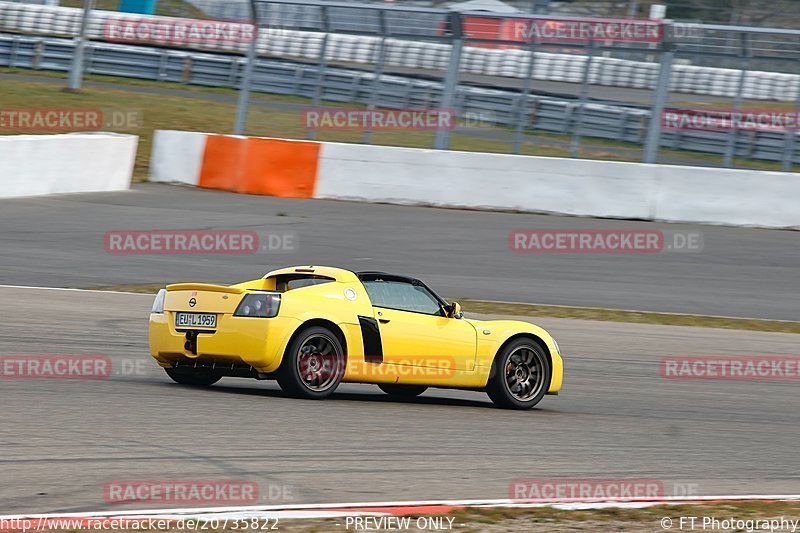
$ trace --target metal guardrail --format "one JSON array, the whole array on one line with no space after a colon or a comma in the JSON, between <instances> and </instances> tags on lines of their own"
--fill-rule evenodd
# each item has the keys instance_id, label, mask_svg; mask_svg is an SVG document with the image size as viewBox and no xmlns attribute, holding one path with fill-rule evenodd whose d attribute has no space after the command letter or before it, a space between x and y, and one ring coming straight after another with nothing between
<instances>
[{"instance_id":1,"label":"metal guardrail","mask_svg":"<svg viewBox=\"0 0 800 533\"><path fill-rule=\"evenodd\" d=\"M320 81L317 65L259 58L253 69L252 90L264 93L314 97L319 87L321 100L333 102L356 102L384 108L434 107L442 100L443 82L391 75L381 75L375 84L375 74L354 69L329 67ZM246 60L240 56L94 42L86 46L86 73L208 86L240 88ZM573 135L644 144L651 115L649 109L593 103L528 94L525 106L529 111L524 131ZM69 72L75 42L66 39L0 34L0 66ZM520 93L460 85L452 103L459 116L508 127L516 125ZM747 159L783 161L786 141L782 133L758 133L738 135L734 155ZM729 136L724 132L703 132L675 133L663 132L661 142L664 147L725 155ZM800 144L796 136L790 160L800 165Z\"/></svg>"},{"instance_id":2,"label":"metal guardrail","mask_svg":"<svg viewBox=\"0 0 800 533\"><path fill-rule=\"evenodd\" d=\"M787 101L800 111L800 31L699 25L686 28L667 21L602 21L479 12L456 13L443 9L384 6L314 0L247 0L253 23L259 27L259 38L248 43L229 39L202 39L191 44L148 39L153 44L186 50L201 62L212 63L227 82L196 71L186 82L240 87L235 134L245 130L250 89L310 97L315 107L321 100L350 101L378 107L417 106L456 108L463 113L478 110L492 115L495 123L513 128L513 153L520 153L528 131L547 131L570 135L569 153L576 157L585 136L628 141L644 146L642 161L657 162L660 147L676 147L722 154L724 166L732 166L734 156L782 161L783 170L790 170L796 158L796 128L743 130L730 125L726 131L692 129L682 132L669 131L661 123L665 108L692 106L695 99L737 112L754 100ZM74 35L80 26L80 9L27 6L0 0L0 30ZM112 38L107 29L130 23L130 15L96 10L85 18L87 39ZM73 56L70 86L79 87L81 46ZM630 28L627 35L595 34L595 24ZM134 24L182 24L166 17L134 17ZM433 147L443 149L449 147L449 130L437 131ZM127 47L147 55L168 53L145 47ZM121 64L116 67L129 70L134 77L142 65ZM95 43L89 53L115 51ZM562 34L579 29L578 38L564 38ZM200 54L191 48L228 54ZM98 72L89 56L88 72ZM279 62L271 58L289 59L298 63ZM678 93L692 94L688 101ZM367 131L363 142L371 142Z\"/></svg>"},{"instance_id":3,"label":"metal guardrail","mask_svg":"<svg viewBox=\"0 0 800 533\"><path fill-rule=\"evenodd\" d=\"M408 8L398 11L344 4L328 10L328 32L323 30L319 5L281 0L260 5L260 16L264 26L256 50L259 54L298 60L316 60L325 42L326 62L375 66L379 61L379 47L386 46L382 68L440 71L446 69L452 52L451 38L443 33L447 12L443 10ZM786 71L795 68L800 54L799 39L788 30L777 32L755 28L739 29L740 33L732 34L731 27L686 25L675 27L675 60L670 81L670 92L735 98L743 66L739 58L743 53L742 35L747 35L747 68L752 70L740 89L744 98L793 102L800 94L800 76ZM600 43L588 71L585 46L549 47L534 52L532 79L538 81L579 83L586 72L590 85L653 90L657 86L659 72L658 55L649 47L620 45L604 46ZM526 79L531 52L520 44L493 37L484 41L467 36L459 69L461 73L485 77L484 83L502 85L507 79ZM0 30L52 36L75 36L80 31L81 9L20 4L0 0ZM104 27L108 20L131 19L129 14L96 10L89 21L88 35L91 39L105 40ZM192 49L246 53L248 44L212 40L185 46ZM472 17L472 34L485 34L479 18ZM383 31L378 16L379 12L388 12ZM163 21L169 18L143 16L141 20ZM519 16L504 16L503 21L527 20Z\"/></svg>"}]
</instances>

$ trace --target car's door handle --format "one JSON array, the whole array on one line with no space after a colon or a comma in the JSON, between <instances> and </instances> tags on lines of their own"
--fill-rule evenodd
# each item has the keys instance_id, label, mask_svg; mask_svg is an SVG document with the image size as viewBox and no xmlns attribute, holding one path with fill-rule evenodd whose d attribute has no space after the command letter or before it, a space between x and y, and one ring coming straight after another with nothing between
<instances>
[{"instance_id":1,"label":"car's door handle","mask_svg":"<svg viewBox=\"0 0 800 533\"><path fill-rule=\"evenodd\" d=\"M379 321L380 323L384 323L385 324L390 322L390 319L386 319L380 318Z\"/></svg>"}]
</instances>

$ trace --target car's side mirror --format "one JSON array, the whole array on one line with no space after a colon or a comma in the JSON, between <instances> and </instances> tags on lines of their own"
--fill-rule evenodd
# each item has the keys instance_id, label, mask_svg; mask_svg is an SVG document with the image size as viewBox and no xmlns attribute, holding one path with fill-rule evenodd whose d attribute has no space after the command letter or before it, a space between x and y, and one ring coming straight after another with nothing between
<instances>
[{"instance_id":1,"label":"car's side mirror","mask_svg":"<svg viewBox=\"0 0 800 533\"><path fill-rule=\"evenodd\" d=\"M445 306L445 313L448 318L453 318L460 319L463 317L463 313L460 304L456 302L454 302Z\"/></svg>"}]
</instances>

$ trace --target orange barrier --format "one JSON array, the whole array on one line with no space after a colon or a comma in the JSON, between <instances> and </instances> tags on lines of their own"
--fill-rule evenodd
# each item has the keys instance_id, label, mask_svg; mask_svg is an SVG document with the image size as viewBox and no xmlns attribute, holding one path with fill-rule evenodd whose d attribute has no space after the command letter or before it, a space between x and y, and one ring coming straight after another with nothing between
<instances>
[{"instance_id":1,"label":"orange barrier","mask_svg":"<svg viewBox=\"0 0 800 533\"><path fill-rule=\"evenodd\" d=\"M200 187L226 190L241 193L297 198L313 198L316 183L321 143L265 138L257 138L217 135L209 135L207 139L198 183Z\"/></svg>"},{"instance_id":2,"label":"orange barrier","mask_svg":"<svg viewBox=\"0 0 800 533\"><path fill-rule=\"evenodd\" d=\"M309 198L313 196L317 174L320 147L320 143L259 138L249 138L248 143L247 157L245 161L244 173L241 177L239 192L284 197Z\"/></svg>"},{"instance_id":3,"label":"orange barrier","mask_svg":"<svg viewBox=\"0 0 800 533\"><path fill-rule=\"evenodd\" d=\"M246 138L220 135L207 135L205 149L198 183L200 187L232 191L236 191L242 162L246 159Z\"/></svg>"}]
</instances>

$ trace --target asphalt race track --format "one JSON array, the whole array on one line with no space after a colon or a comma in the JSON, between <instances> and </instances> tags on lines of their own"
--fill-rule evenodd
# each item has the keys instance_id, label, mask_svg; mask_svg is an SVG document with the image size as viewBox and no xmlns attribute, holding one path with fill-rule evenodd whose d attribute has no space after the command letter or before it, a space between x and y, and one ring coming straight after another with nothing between
<instances>
[{"instance_id":1,"label":"asphalt race track","mask_svg":"<svg viewBox=\"0 0 800 533\"><path fill-rule=\"evenodd\" d=\"M4 320L0 344L0 355L87 354L110 356L113 372L108 379L85 380L0 378L3 423L0 427L0 513L142 509L153 505L106 505L102 485L119 480L249 480L259 483L265 504L508 497L508 484L515 479L653 479L662 482L666 494L768 494L797 492L800 482L796 456L800 403L796 381L673 381L660 378L658 361L665 355L798 354L797 335L550 319L539 320L558 337L566 360L566 386L559 397L547 397L535 411L523 412L496 410L482 393L431 390L415 401L395 402L371 385L345 385L330 399L318 402L286 398L274 383L225 378L209 390L188 389L172 383L147 355L146 321L152 299L149 295L33 289L0 288Z\"/></svg>"},{"instance_id":2,"label":"asphalt race track","mask_svg":"<svg viewBox=\"0 0 800 533\"><path fill-rule=\"evenodd\" d=\"M0 201L0 284L87 288L126 284L202 281L229 283L260 277L272 268L295 264L322 264L362 270L382 270L415 275L447 297L481 299L796 320L800 292L800 232L671 224L380 205L347 202L295 200L243 195L145 183L128 192L66 195ZM698 253L616 254L520 254L509 251L509 232L516 229L566 229L659 229L703 233L704 249ZM294 234L297 238L297 252L243 255L125 255L105 253L104 236L108 231L148 229L238 229Z\"/></svg>"},{"instance_id":3,"label":"asphalt race track","mask_svg":"<svg viewBox=\"0 0 800 533\"><path fill-rule=\"evenodd\" d=\"M796 454L800 404L796 381L674 381L661 378L658 364L663 356L734 355L798 355L797 335L550 319L537 320L556 335L565 354L566 382L561 396L547 398L531 413L496 410L484 394L433 389L412 402L393 401L371 385L344 385L329 401L313 402L286 398L274 383L225 378L210 390L187 389L172 383L148 356L146 322L153 296L123 293L0 287L0 306L4 311L0 355L99 355L111 357L113 373L106 379L20 379L0 374L0 514L142 508L136 505L107 505L103 485L116 480L249 480L259 482L263 504L509 497L508 486L514 479L655 479L663 483L667 496L797 492L800 485ZM419 276L448 296L791 319L797 319L798 232L696 226L255 197L159 185L137 185L132 192L54 196L0 201L0 276L4 285L90 287L186 280L231 282L257 277L277 265L312 263L403 272ZM510 229L577 228L657 228L703 232L705 247L701 253L637 255L517 255L507 250ZM104 252L103 235L110 230L180 229L245 229L292 233L300 240L297 252L268 255L115 255Z\"/></svg>"}]
</instances>

